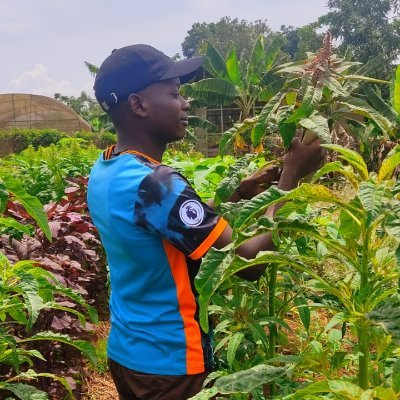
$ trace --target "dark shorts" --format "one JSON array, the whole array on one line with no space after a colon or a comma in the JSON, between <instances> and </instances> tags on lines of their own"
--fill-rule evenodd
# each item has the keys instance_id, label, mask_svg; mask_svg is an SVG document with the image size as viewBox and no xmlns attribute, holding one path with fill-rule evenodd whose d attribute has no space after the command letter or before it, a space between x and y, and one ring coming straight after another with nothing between
<instances>
[{"instance_id":1,"label":"dark shorts","mask_svg":"<svg viewBox=\"0 0 400 400\"><path fill-rule=\"evenodd\" d=\"M119 400L186 400L201 391L203 383L209 372L193 375L156 375L143 373L131 370L121 365L110 359L108 359L109 368L115 385L119 395Z\"/></svg>"}]
</instances>

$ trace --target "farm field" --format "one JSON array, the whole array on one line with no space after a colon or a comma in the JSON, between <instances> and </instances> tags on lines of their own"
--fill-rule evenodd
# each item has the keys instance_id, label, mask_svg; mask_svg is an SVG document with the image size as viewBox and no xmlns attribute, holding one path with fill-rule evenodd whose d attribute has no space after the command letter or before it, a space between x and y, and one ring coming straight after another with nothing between
<instances>
[{"instance_id":1,"label":"farm field","mask_svg":"<svg viewBox=\"0 0 400 400\"><path fill-rule=\"evenodd\" d=\"M224 399L325 399L400 400L400 185L399 181L400 67L395 68L389 81L367 75L379 61L362 66L333 52L332 37L328 32L320 49L301 61L279 63L280 38L269 43L261 36L253 43L250 59L240 61L234 44L225 58L210 42L204 49L211 77L181 86L182 94L191 98L198 107L215 104L235 104L240 110L240 118L221 135L218 157L205 158L188 139L174 144L167 150L163 161L184 175L204 201L212 200L215 208L233 227L232 243L222 249L211 248L205 256L195 280L200 326L206 332L213 328L216 370L210 374L205 388L191 400ZM106 362L109 287L107 259L87 208L86 193L89 171L101 151L89 140L77 137L64 137L46 147L29 146L20 152L6 155L0 161L0 398L29 400L62 399L106 400L116 398ZM309 144L317 138L326 150L324 164L292 190L286 192L271 184L253 197L235 202L228 201L241 181L264 168L282 165L282 159L294 139ZM276 250L259 252L253 260L240 257L235 250L248 239L270 232ZM260 264L268 266L260 279L246 280L240 277L242 270ZM265 211L276 204L284 204L272 219ZM194 118L197 128L208 129L209 123ZM197 131L191 126L188 133L195 137Z\"/></svg>"}]
</instances>

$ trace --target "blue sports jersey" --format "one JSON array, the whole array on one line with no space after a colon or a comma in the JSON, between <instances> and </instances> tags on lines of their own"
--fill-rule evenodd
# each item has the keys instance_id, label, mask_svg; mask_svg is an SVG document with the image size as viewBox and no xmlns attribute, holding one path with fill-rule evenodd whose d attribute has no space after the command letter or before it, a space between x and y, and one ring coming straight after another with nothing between
<instances>
[{"instance_id":1,"label":"blue sports jersey","mask_svg":"<svg viewBox=\"0 0 400 400\"><path fill-rule=\"evenodd\" d=\"M205 254L226 227L227 222L201 201L187 180L173 169L135 151L127 151L114 158L110 158L113 148L109 148L100 157L95 164L90 175L88 189L88 205L93 222L97 228L106 251L110 271L111 293L110 301L111 329L108 344L108 356L113 360L130 369L146 373L169 375L197 374L212 368L213 360L210 336L202 331L198 322L198 311L193 280L198 271L201 257Z\"/></svg>"}]
</instances>

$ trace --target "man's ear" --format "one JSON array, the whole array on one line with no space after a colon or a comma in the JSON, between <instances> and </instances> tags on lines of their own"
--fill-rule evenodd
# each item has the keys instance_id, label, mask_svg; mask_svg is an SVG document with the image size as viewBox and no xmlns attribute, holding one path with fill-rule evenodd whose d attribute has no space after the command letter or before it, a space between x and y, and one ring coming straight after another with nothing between
<instances>
[{"instance_id":1,"label":"man's ear","mask_svg":"<svg viewBox=\"0 0 400 400\"><path fill-rule=\"evenodd\" d=\"M130 94L128 98L128 102L130 110L139 116L143 117L147 116L147 110L146 103L144 97L140 96L139 94L133 93L131 94Z\"/></svg>"}]
</instances>

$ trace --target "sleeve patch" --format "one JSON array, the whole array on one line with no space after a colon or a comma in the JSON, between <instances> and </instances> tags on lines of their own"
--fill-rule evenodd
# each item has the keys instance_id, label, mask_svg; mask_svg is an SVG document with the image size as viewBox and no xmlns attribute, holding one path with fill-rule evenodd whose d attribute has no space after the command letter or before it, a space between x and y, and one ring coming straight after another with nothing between
<instances>
[{"instance_id":1,"label":"sleeve patch","mask_svg":"<svg viewBox=\"0 0 400 400\"><path fill-rule=\"evenodd\" d=\"M179 213L180 218L182 222L188 226L194 227L199 225L203 222L204 216L204 211L203 207L199 201L195 200L187 200L180 206Z\"/></svg>"}]
</instances>

